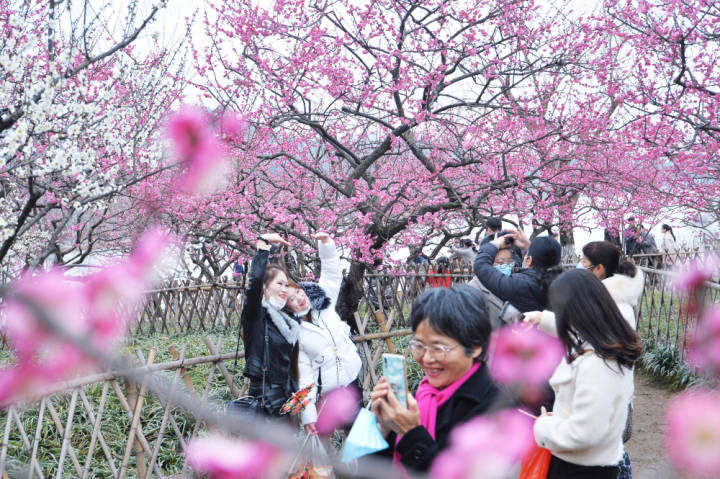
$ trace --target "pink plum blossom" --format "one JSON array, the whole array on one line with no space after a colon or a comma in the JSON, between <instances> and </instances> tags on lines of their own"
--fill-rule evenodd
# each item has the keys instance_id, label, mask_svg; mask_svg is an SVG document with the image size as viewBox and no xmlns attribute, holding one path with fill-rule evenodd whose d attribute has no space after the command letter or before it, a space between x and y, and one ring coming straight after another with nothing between
<instances>
[{"instance_id":1,"label":"pink plum blossom","mask_svg":"<svg viewBox=\"0 0 720 479\"><path fill-rule=\"evenodd\" d=\"M678 275L673 282L676 289L682 292L692 292L702 287L704 282L712 279L713 275L720 273L720 257L716 254L709 254L705 256L694 260L680 270Z\"/></svg>"},{"instance_id":2,"label":"pink plum blossom","mask_svg":"<svg viewBox=\"0 0 720 479\"><path fill-rule=\"evenodd\" d=\"M0 371L0 381L4 386L0 392L0 404L4 404L37 388L47 386L89 369L97 365L97 355L88 354L88 347L105 354L124 337L133 315L145 297L145 292L153 285L157 267L167 255L167 248L174 244L172 238L165 230L153 229L141 236L133 253L129 258L112 264L81 278L65 277L60 270L33 273L28 272L12 284L11 293L3 304L4 323L2 327L17 358L17 364ZM55 327L73 339L66 338L54 331Z\"/></svg>"},{"instance_id":3,"label":"pink plum blossom","mask_svg":"<svg viewBox=\"0 0 720 479\"><path fill-rule=\"evenodd\" d=\"M252 442L228 437L217 433L200 438L195 438L189 443L185 453L188 464L196 471L206 475L212 479L248 479L272 477L268 472L274 469L280 455L278 451L270 445L258 442Z\"/></svg>"},{"instance_id":4,"label":"pink plum blossom","mask_svg":"<svg viewBox=\"0 0 720 479\"><path fill-rule=\"evenodd\" d=\"M242 140L248 127L248 122L246 118L234 112L226 111L221 118L221 131L224 136L232 140L237 141Z\"/></svg>"},{"instance_id":5,"label":"pink plum blossom","mask_svg":"<svg viewBox=\"0 0 720 479\"><path fill-rule=\"evenodd\" d=\"M495 332L491 340L489 359L489 367L491 375L499 382L511 386L529 400L534 398L526 396L536 396L539 387L546 383L558 365L564 354L564 348L559 340L534 328L525 326L506 326Z\"/></svg>"},{"instance_id":6,"label":"pink plum blossom","mask_svg":"<svg viewBox=\"0 0 720 479\"><path fill-rule=\"evenodd\" d=\"M704 310L697 323L690 340L689 356L688 359L691 364L697 368L716 373L720 370L720 304L715 304Z\"/></svg>"},{"instance_id":7,"label":"pink plum blossom","mask_svg":"<svg viewBox=\"0 0 720 479\"><path fill-rule=\"evenodd\" d=\"M210 120L208 116L197 109L189 107L184 107L169 118L167 126L167 135L173 144L175 155L175 160L184 170L177 182L177 186L184 192L195 195L205 195L214 191L226 178L230 171L229 163L215 132L210 126ZM238 126L235 121L232 125L236 130Z\"/></svg>"},{"instance_id":8,"label":"pink plum blossom","mask_svg":"<svg viewBox=\"0 0 720 479\"><path fill-rule=\"evenodd\" d=\"M325 435L332 434L335 429L343 426L352 421L357 414L359 406L359 395L355 388L348 387L343 387L332 390L323 400L316 426L319 433Z\"/></svg>"},{"instance_id":9,"label":"pink plum blossom","mask_svg":"<svg viewBox=\"0 0 720 479\"><path fill-rule=\"evenodd\" d=\"M478 417L455 429L451 434L450 447L438 455L432 466L431 476L440 479L459 479L482 478L487 479L502 478L531 451L535 443L532 434L532 419L514 410L504 410L491 415Z\"/></svg>"},{"instance_id":10,"label":"pink plum blossom","mask_svg":"<svg viewBox=\"0 0 720 479\"><path fill-rule=\"evenodd\" d=\"M698 390L680 394L671 400L666 411L665 443L666 451L671 462L678 470L686 474L701 477L718 477L720 473L720 394L716 391Z\"/></svg>"}]
</instances>

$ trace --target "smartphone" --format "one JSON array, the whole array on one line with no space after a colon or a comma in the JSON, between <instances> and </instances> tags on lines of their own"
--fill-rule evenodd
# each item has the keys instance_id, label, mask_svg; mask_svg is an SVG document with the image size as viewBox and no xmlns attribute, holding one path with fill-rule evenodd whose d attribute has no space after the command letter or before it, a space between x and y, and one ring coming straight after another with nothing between
<instances>
[{"instance_id":1,"label":"smartphone","mask_svg":"<svg viewBox=\"0 0 720 479\"><path fill-rule=\"evenodd\" d=\"M390 385L398 401L407 409L407 385L406 362L404 356L396 354L383 353L382 357L383 365L383 373L386 380Z\"/></svg>"}]
</instances>

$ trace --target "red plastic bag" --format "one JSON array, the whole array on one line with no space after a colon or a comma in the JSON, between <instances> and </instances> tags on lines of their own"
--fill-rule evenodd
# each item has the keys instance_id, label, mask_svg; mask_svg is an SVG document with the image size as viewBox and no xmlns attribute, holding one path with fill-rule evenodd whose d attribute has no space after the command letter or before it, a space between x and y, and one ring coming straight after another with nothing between
<instances>
[{"instance_id":1,"label":"red plastic bag","mask_svg":"<svg viewBox=\"0 0 720 479\"><path fill-rule=\"evenodd\" d=\"M537 446L528 457L523 461L519 479L546 479L548 473L551 457L551 453L548 449Z\"/></svg>"}]
</instances>

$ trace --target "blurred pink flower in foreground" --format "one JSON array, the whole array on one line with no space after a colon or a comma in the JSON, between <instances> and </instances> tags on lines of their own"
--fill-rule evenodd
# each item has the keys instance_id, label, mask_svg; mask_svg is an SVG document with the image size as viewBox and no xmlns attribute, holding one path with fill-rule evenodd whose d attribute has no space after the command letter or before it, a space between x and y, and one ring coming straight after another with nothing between
<instances>
[{"instance_id":1,"label":"blurred pink flower in foreground","mask_svg":"<svg viewBox=\"0 0 720 479\"><path fill-rule=\"evenodd\" d=\"M215 132L210 126L210 118L204 113L198 109L185 106L176 113L170 116L167 123L167 136L172 142L175 155L175 162L185 170L178 179L177 186L183 191L190 194L201 195L212 193L225 181L230 171L228 160L221 144ZM238 127L233 123L233 129Z\"/></svg>"},{"instance_id":2,"label":"blurred pink flower in foreground","mask_svg":"<svg viewBox=\"0 0 720 479\"><path fill-rule=\"evenodd\" d=\"M503 478L531 451L535 444L532 432L533 423L532 419L514 410L504 410L492 415L478 417L455 429L451 434L450 447L445 451L439 454L432 465L431 476L440 479L460 479L479 478L488 479Z\"/></svg>"},{"instance_id":3,"label":"blurred pink flower in foreground","mask_svg":"<svg viewBox=\"0 0 720 479\"><path fill-rule=\"evenodd\" d=\"M158 258L165 256L173 240L166 232L153 230L138 241L136 251L129 259L103 268L96 272L80 278L68 278L59 269L33 274L28 272L12 284L11 290L2 307L5 321L2 327L17 359L17 363L0 371L0 406L13 402L22 396L82 372L96 365L96 359L90 357L78 343L105 353L125 336L130 321L152 284L150 271L160 262ZM76 340L69 340L56 333L53 326ZM152 249L152 256L146 253Z\"/></svg>"},{"instance_id":4,"label":"blurred pink flower in foreground","mask_svg":"<svg viewBox=\"0 0 720 479\"><path fill-rule=\"evenodd\" d=\"M510 386L525 399L534 400L541 388L547 381L559 364L564 354L564 349L561 342L556 338L542 332L533 327L520 326L507 326L500 329L493 334L489 350L489 359L488 363L491 375L499 382Z\"/></svg>"},{"instance_id":5,"label":"blurred pink flower in foreground","mask_svg":"<svg viewBox=\"0 0 720 479\"><path fill-rule=\"evenodd\" d=\"M673 282L676 289L683 292L692 292L702 287L703 283L712 279L713 275L720 273L720 257L716 254L709 254L703 257L693 260L679 271L677 276Z\"/></svg>"},{"instance_id":6,"label":"blurred pink flower in foreground","mask_svg":"<svg viewBox=\"0 0 720 479\"><path fill-rule=\"evenodd\" d=\"M206 475L212 479L248 479L272 477L270 471L278 467L279 452L271 446L263 443L246 441L232 438L218 434L212 434L202 438L195 438L189 443L185 453L188 465L198 472Z\"/></svg>"},{"instance_id":7,"label":"blurred pink flower in foreground","mask_svg":"<svg viewBox=\"0 0 720 479\"><path fill-rule=\"evenodd\" d=\"M685 474L701 477L720 477L720 394L714 391L706 391L697 390L681 394L672 399L667 408L666 413L665 443L666 451L671 462L679 471Z\"/></svg>"},{"instance_id":8,"label":"blurred pink flower in foreground","mask_svg":"<svg viewBox=\"0 0 720 479\"><path fill-rule=\"evenodd\" d=\"M359 394L354 388L346 387L333 389L324 399L316 425L317 429L320 434L327 435L332 434L335 429L345 426L355 418L359 409Z\"/></svg>"},{"instance_id":9,"label":"blurred pink flower in foreground","mask_svg":"<svg viewBox=\"0 0 720 479\"><path fill-rule=\"evenodd\" d=\"M716 374L720 371L720 304L716 304L711 306L702 313L691 336L688 361L696 368Z\"/></svg>"}]
</instances>

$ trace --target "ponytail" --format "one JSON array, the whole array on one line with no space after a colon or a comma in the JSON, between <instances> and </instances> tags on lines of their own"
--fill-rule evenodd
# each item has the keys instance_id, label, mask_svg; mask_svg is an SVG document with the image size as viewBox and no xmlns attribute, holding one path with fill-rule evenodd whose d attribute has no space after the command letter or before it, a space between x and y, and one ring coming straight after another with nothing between
<instances>
[{"instance_id":1,"label":"ponytail","mask_svg":"<svg viewBox=\"0 0 720 479\"><path fill-rule=\"evenodd\" d=\"M662 224L661 228L669 232L672 236L674 241L678 241L677 240L672 229L668 224Z\"/></svg>"},{"instance_id":2,"label":"ponytail","mask_svg":"<svg viewBox=\"0 0 720 479\"><path fill-rule=\"evenodd\" d=\"M637 272L637 268L636 268L635 264L628 260L626 260L618 263L617 273L628 276L632 278L636 276Z\"/></svg>"},{"instance_id":3,"label":"ponytail","mask_svg":"<svg viewBox=\"0 0 720 479\"><path fill-rule=\"evenodd\" d=\"M593 265L604 265L606 277L610 277L617 273L631 277L635 277L637 270L636 266L632 262L628 260L621 261L621 252L617 246L607 241L595 241L587 244L582 248L583 255L587 257Z\"/></svg>"},{"instance_id":4,"label":"ponytail","mask_svg":"<svg viewBox=\"0 0 720 479\"><path fill-rule=\"evenodd\" d=\"M544 309L548 307L548 295L550 287L553 282L562 272L562 268L559 266L553 266L548 268L542 267L538 267L534 268L536 272L536 279L540 288L540 301Z\"/></svg>"}]
</instances>

